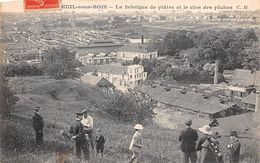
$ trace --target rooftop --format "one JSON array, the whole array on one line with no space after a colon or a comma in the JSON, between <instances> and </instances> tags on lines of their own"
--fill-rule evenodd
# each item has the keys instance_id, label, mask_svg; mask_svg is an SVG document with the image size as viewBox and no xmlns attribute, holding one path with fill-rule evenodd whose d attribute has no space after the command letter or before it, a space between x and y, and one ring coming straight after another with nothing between
<instances>
[{"instance_id":1,"label":"rooftop","mask_svg":"<svg viewBox=\"0 0 260 163\"><path fill-rule=\"evenodd\" d=\"M249 70L238 69L234 70L234 73L230 83L231 85L245 87L254 85L254 81L255 75L251 73L251 71Z\"/></svg>"},{"instance_id":2,"label":"rooftop","mask_svg":"<svg viewBox=\"0 0 260 163\"><path fill-rule=\"evenodd\" d=\"M143 53L156 52L157 50L147 47L149 46L145 44L125 44L125 45L121 47L116 51L121 52L128 52Z\"/></svg>"},{"instance_id":3,"label":"rooftop","mask_svg":"<svg viewBox=\"0 0 260 163\"><path fill-rule=\"evenodd\" d=\"M225 110L229 107L229 105L223 104L221 104L219 98L217 97L212 96L206 99L203 96L203 94L194 92L195 91L186 91L186 93L181 93L182 89L172 88L168 91L164 88L166 87L159 86L159 85L153 88L149 85L143 85L140 87L140 91L147 94L153 99L160 102L174 106L176 106L188 109L195 111L207 113L212 114Z\"/></svg>"},{"instance_id":4,"label":"rooftop","mask_svg":"<svg viewBox=\"0 0 260 163\"><path fill-rule=\"evenodd\" d=\"M256 94L254 93L252 93L242 99L242 102L246 104L248 104L255 105L256 101Z\"/></svg>"},{"instance_id":5,"label":"rooftop","mask_svg":"<svg viewBox=\"0 0 260 163\"><path fill-rule=\"evenodd\" d=\"M102 65L98 70L98 72L104 73L119 74L126 74L127 72L127 66L123 66L111 65Z\"/></svg>"}]
</instances>

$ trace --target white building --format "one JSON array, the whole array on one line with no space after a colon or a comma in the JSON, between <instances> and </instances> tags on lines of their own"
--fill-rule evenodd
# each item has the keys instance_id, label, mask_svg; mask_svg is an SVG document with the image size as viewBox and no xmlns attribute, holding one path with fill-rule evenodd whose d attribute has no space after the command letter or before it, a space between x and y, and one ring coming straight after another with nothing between
<instances>
[{"instance_id":1,"label":"white building","mask_svg":"<svg viewBox=\"0 0 260 163\"><path fill-rule=\"evenodd\" d=\"M100 65L104 64L108 64L116 60L116 54L114 53L101 53L97 54L89 53L86 55L76 55L76 59L80 61L83 65L96 65L100 64Z\"/></svg>"},{"instance_id":2,"label":"white building","mask_svg":"<svg viewBox=\"0 0 260 163\"><path fill-rule=\"evenodd\" d=\"M127 44L121 47L117 50L117 59L128 61L134 61L132 60L136 57L140 59L149 59L156 58L157 56L157 50L152 49L147 46L149 45L139 44Z\"/></svg>"},{"instance_id":3,"label":"white building","mask_svg":"<svg viewBox=\"0 0 260 163\"><path fill-rule=\"evenodd\" d=\"M106 79L116 87L116 89L120 90L124 92L127 91L128 88L132 89L136 87L138 85L142 84L145 79L146 81L147 76L147 72L144 72L144 67L140 65L121 66L109 65L104 65L96 71L99 77L102 77Z\"/></svg>"}]
</instances>

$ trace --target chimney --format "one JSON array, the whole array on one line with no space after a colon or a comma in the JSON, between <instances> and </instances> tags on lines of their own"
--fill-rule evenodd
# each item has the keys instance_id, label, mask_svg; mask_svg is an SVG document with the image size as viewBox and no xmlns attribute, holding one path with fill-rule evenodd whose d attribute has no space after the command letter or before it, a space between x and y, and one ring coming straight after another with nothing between
<instances>
[{"instance_id":1,"label":"chimney","mask_svg":"<svg viewBox=\"0 0 260 163\"><path fill-rule=\"evenodd\" d=\"M218 70L219 64L219 60L215 60L215 64L214 77L214 84L218 84Z\"/></svg>"},{"instance_id":2,"label":"chimney","mask_svg":"<svg viewBox=\"0 0 260 163\"><path fill-rule=\"evenodd\" d=\"M257 112L260 108L259 109L260 105L260 93L258 90L256 93L256 99L255 108L255 112Z\"/></svg>"},{"instance_id":3,"label":"chimney","mask_svg":"<svg viewBox=\"0 0 260 163\"><path fill-rule=\"evenodd\" d=\"M144 36L142 34L141 39L141 44L144 44Z\"/></svg>"}]
</instances>

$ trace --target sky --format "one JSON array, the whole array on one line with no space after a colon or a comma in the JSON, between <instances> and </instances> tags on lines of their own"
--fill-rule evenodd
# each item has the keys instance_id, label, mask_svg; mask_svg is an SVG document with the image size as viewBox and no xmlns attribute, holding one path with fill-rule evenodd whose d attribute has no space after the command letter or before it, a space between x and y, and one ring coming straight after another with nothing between
<instances>
[{"instance_id":1,"label":"sky","mask_svg":"<svg viewBox=\"0 0 260 163\"><path fill-rule=\"evenodd\" d=\"M119 9L115 9L115 5L121 6L128 5L148 5L149 7L152 5L157 7L162 5L177 6L188 6L187 10L191 10L190 7L197 6L199 6L204 7L205 5L210 6L232 6L233 10L237 8L237 6L243 7L244 6L248 6L248 10L259 10L260 8L260 0L142 0L140 3L140 0L61 0L61 3L66 5L70 4L79 5L108 5L112 7L111 10L115 10L119 12L131 11L132 10ZM0 0L0 12L24 12L24 0ZM86 12L99 12L102 10L84 9L77 9L75 10L67 10L65 11ZM202 10L197 9L191 11L202 11L211 12L211 11L215 12L215 10ZM44 0L47 1L49 0ZM149 11L151 10L146 10Z\"/></svg>"}]
</instances>

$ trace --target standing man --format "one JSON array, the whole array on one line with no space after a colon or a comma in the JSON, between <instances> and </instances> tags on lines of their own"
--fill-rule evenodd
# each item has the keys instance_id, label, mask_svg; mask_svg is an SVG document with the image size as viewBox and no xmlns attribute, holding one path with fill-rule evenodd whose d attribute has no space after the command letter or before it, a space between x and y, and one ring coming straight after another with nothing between
<instances>
[{"instance_id":1,"label":"standing man","mask_svg":"<svg viewBox=\"0 0 260 163\"><path fill-rule=\"evenodd\" d=\"M90 156L89 155L89 147L85 134L83 130L83 126L81 122L81 121L83 117L83 113L76 113L77 116L76 119L71 126L70 131L71 136L72 134L72 138L70 139L75 139L76 155L77 158L80 159L81 159L81 150L82 150L84 154L85 160L89 160Z\"/></svg>"},{"instance_id":2,"label":"standing man","mask_svg":"<svg viewBox=\"0 0 260 163\"><path fill-rule=\"evenodd\" d=\"M130 162L128 163L135 163L133 162L139 163L141 160L141 150L143 147L143 143L142 134L143 126L140 124L136 124L134 127L135 131L136 131L132 138L129 148L132 152L132 156Z\"/></svg>"},{"instance_id":3,"label":"standing man","mask_svg":"<svg viewBox=\"0 0 260 163\"><path fill-rule=\"evenodd\" d=\"M181 140L181 144L180 148L182 157L182 162L185 163L189 163L189 159L191 162L192 163L196 163L197 159L196 149L195 148L197 139L198 141L198 136L197 131L191 128L192 122L192 120L190 119L185 122L186 128L180 132L179 139L180 142Z\"/></svg>"},{"instance_id":4,"label":"standing man","mask_svg":"<svg viewBox=\"0 0 260 163\"><path fill-rule=\"evenodd\" d=\"M87 110L83 110L82 112L83 114L83 118L81 122L83 124L84 128L84 133L85 131L86 135L87 133L90 140L90 142L92 149L93 150L94 150L94 146L93 131L93 119L89 114L88 116L88 112Z\"/></svg>"},{"instance_id":5,"label":"standing man","mask_svg":"<svg viewBox=\"0 0 260 163\"><path fill-rule=\"evenodd\" d=\"M33 118L32 117L33 123L33 129L35 130L36 136L36 144L39 145L43 144L43 128L44 126L43 119L39 112L40 111L40 107L38 106L36 106L34 110L35 110Z\"/></svg>"},{"instance_id":6,"label":"standing man","mask_svg":"<svg viewBox=\"0 0 260 163\"><path fill-rule=\"evenodd\" d=\"M240 154L240 150L241 146L240 142L238 138L238 134L237 131L232 131L230 134L231 144L227 145L228 152L229 158L229 163L239 163Z\"/></svg>"}]
</instances>

